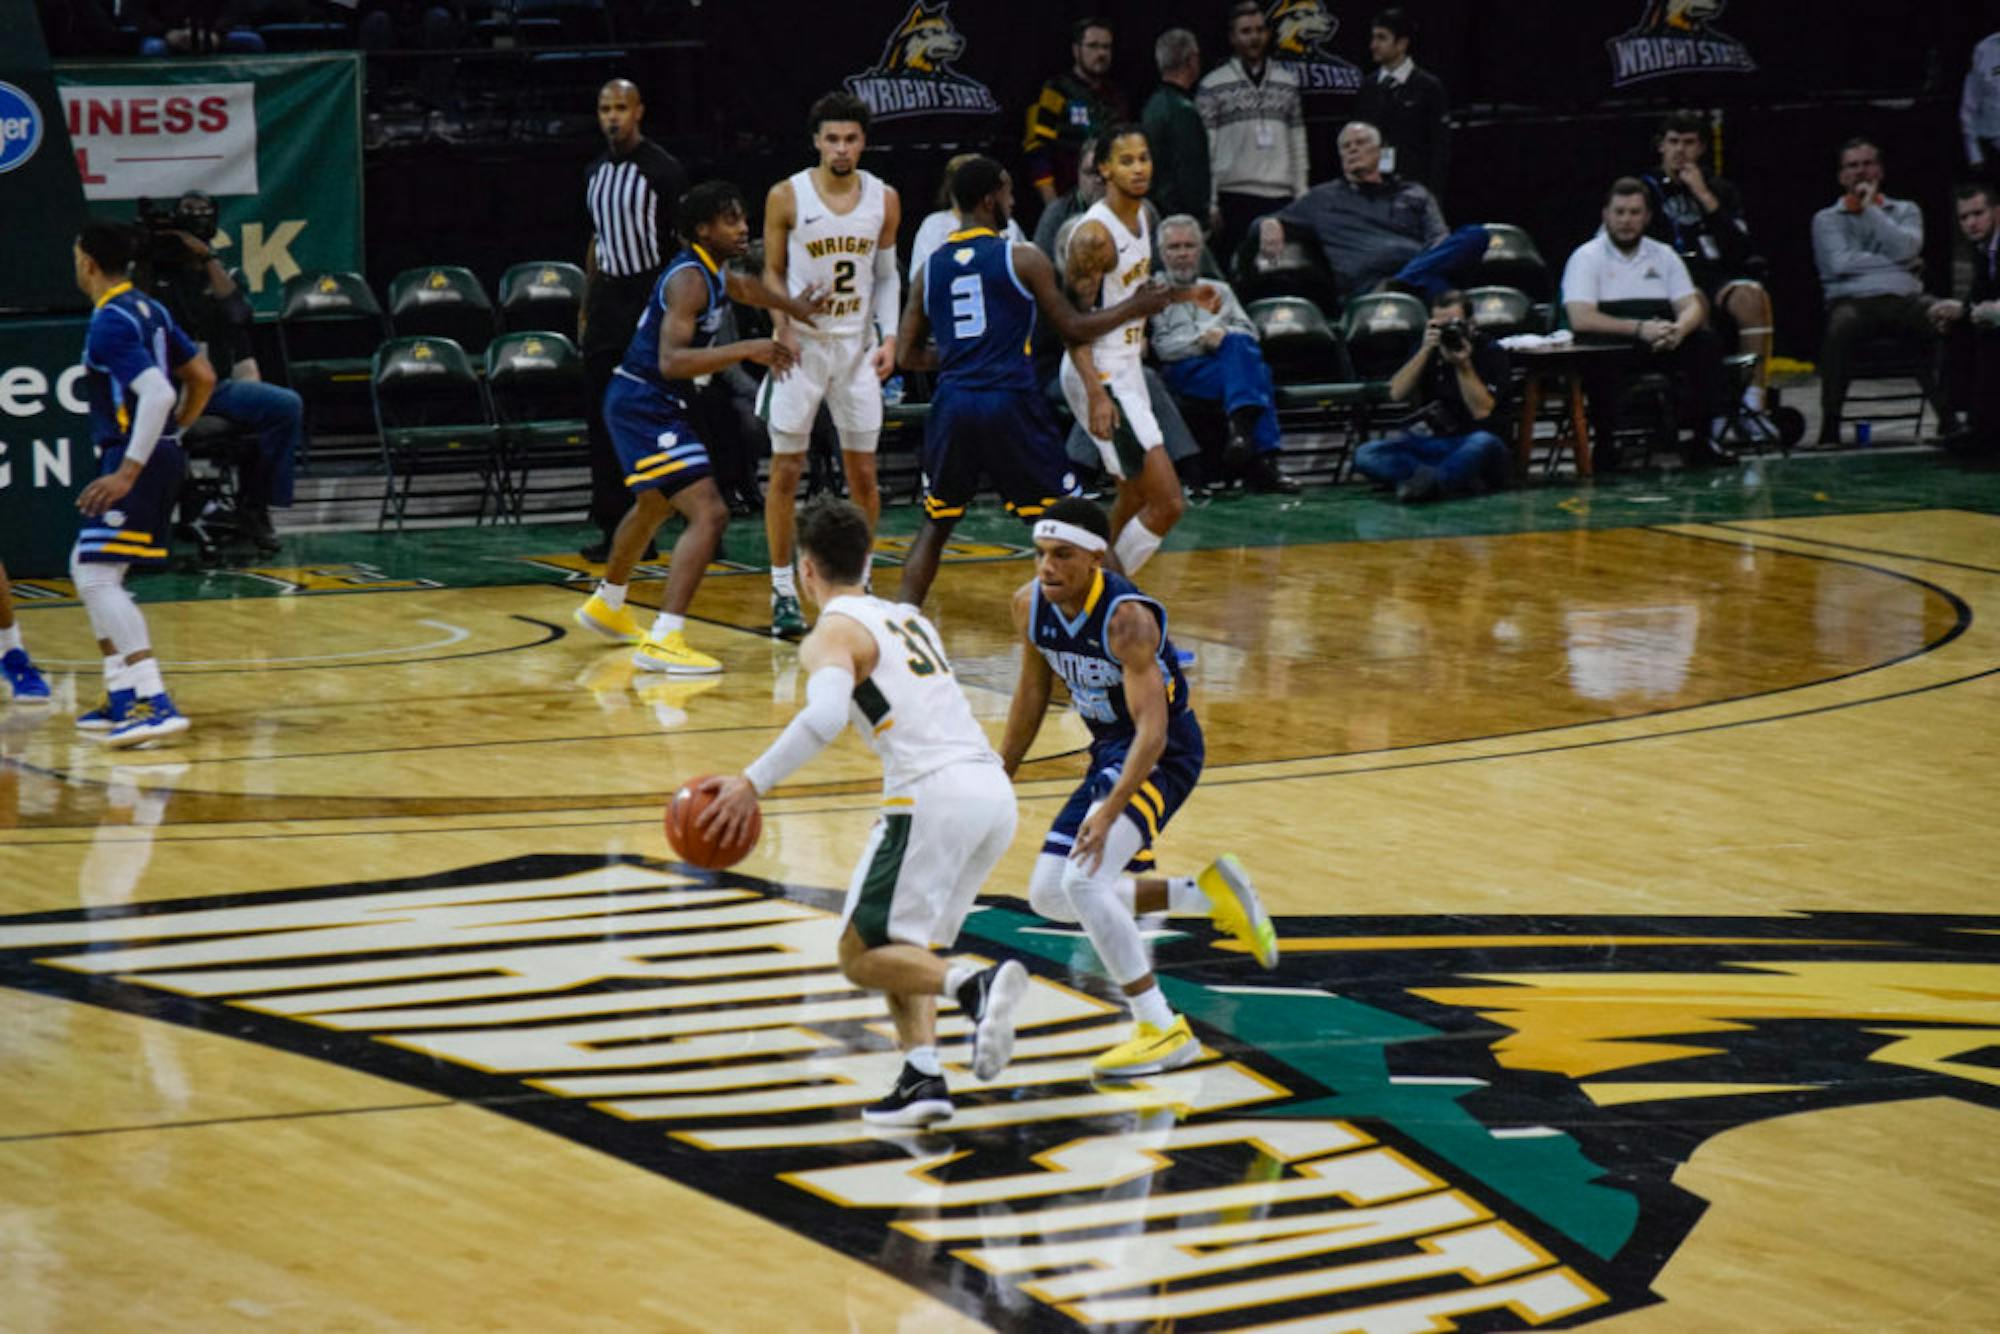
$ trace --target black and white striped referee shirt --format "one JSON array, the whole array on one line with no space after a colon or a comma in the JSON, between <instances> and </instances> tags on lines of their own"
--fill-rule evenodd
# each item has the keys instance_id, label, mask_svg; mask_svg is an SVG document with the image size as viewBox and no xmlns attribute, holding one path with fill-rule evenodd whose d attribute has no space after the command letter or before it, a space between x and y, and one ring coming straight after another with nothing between
<instances>
[{"instance_id":1,"label":"black and white striped referee shirt","mask_svg":"<svg viewBox=\"0 0 2000 1334\"><path fill-rule=\"evenodd\" d=\"M593 163L587 179L586 200L596 243L597 272L612 279L654 276L679 246L673 231L673 209L687 186L687 175L677 160L652 141L641 139L630 154L619 158L608 153Z\"/></svg>"}]
</instances>

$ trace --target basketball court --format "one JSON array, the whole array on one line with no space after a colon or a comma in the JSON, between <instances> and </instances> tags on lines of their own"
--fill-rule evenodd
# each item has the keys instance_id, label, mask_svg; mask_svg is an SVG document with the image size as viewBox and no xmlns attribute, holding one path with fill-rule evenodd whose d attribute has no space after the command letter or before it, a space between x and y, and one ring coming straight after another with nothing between
<instances>
[{"instance_id":1,"label":"basketball court","mask_svg":"<svg viewBox=\"0 0 2000 1334\"><path fill-rule=\"evenodd\" d=\"M1139 1085L1093 1086L1089 1058L1125 1032L1088 942L1029 914L1024 887L1041 832L1082 772L1080 723L1052 716L1019 780L1022 831L959 942L965 955L1021 957L1035 975L1015 1063L988 1087L973 1081L956 1012L942 1016L957 1116L922 1135L871 1134L857 1117L898 1065L881 1001L847 987L833 957L841 894L874 814L872 759L851 734L764 802L764 843L727 873L677 865L660 831L661 804L681 779L748 763L803 700L795 649L769 639L760 534L741 520L695 602L690 641L724 660L721 678L651 682L569 620L591 583L573 527L304 537L270 568L161 576L136 585L189 733L177 746L113 755L69 726L99 690L86 618L59 581L22 589L24 633L63 697L55 712L0 707L0 1237L0 1325L10 1329L1120 1329L1503 1330L1557 1322L1616 1330L1992 1328L2000 1292L1988 1238L2000 1165L2000 893L1990 824L2000 799L2000 484L1920 456L1768 461L1725 477L1660 475L1403 510L1349 488L1197 505L1139 582L1168 605L1209 743L1209 769L1159 848L1172 871L1238 852L1276 915L1286 954L1270 974L1199 921L1161 921L1152 937L1169 999L1195 1022L1205 1059ZM932 594L953 667L997 739L1016 669L1006 598L1029 574L1022 529L996 514L969 521ZM914 516L888 510L880 560L892 562Z\"/></svg>"}]
</instances>

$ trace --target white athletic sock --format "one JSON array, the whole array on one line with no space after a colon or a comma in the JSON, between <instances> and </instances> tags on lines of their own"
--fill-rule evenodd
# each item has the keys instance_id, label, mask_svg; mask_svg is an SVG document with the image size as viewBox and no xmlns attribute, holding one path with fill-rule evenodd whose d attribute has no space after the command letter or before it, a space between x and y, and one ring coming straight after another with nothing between
<instances>
[{"instance_id":1,"label":"white athletic sock","mask_svg":"<svg viewBox=\"0 0 2000 1334\"><path fill-rule=\"evenodd\" d=\"M1136 1020L1164 1029L1173 1022L1173 1013L1161 990L1157 983L1140 993L1126 997Z\"/></svg>"},{"instance_id":2,"label":"white athletic sock","mask_svg":"<svg viewBox=\"0 0 2000 1334\"><path fill-rule=\"evenodd\" d=\"M773 566L771 570L771 580L774 593L779 595L796 598L797 594L796 579L794 567L790 562L780 566Z\"/></svg>"},{"instance_id":3,"label":"white athletic sock","mask_svg":"<svg viewBox=\"0 0 2000 1334\"><path fill-rule=\"evenodd\" d=\"M609 608L615 611L621 609L625 606L628 589L627 585L600 582L595 595Z\"/></svg>"},{"instance_id":4,"label":"white athletic sock","mask_svg":"<svg viewBox=\"0 0 2000 1334\"><path fill-rule=\"evenodd\" d=\"M1179 876L1168 878L1168 911L1170 915L1185 916L1206 916L1210 914L1212 905L1194 877Z\"/></svg>"},{"instance_id":5,"label":"white athletic sock","mask_svg":"<svg viewBox=\"0 0 2000 1334\"><path fill-rule=\"evenodd\" d=\"M24 647L18 624L0 628L0 655Z\"/></svg>"},{"instance_id":6,"label":"white athletic sock","mask_svg":"<svg viewBox=\"0 0 2000 1334\"><path fill-rule=\"evenodd\" d=\"M905 1053L906 1063L921 1074L934 1077L942 1073L936 1046L927 1045L908 1049Z\"/></svg>"},{"instance_id":7,"label":"white athletic sock","mask_svg":"<svg viewBox=\"0 0 2000 1334\"><path fill-rule=\"evenodd\" d=\"M1164 537L1151 531L1135 516L1125 526L1115 544L1115 550L1120 564L1128 576L1136 574L1159 548Z\"/></svg>"},{"instance_id":8,"label":"white athletic sock","mask_svg":"<svg viewBox=\"0 0 2000 1334\"><path fill-rule=\"evenodd\" d=\"M103 674L107 693L115 690L128 688L129 673L122 655L114 653L103 657Z\"/></svg>"},{"instance_id":9,"label":"white athletic sock","mask_svg":"<svg viewBox=\"0 0 2000 1334\"><path fill-rule=\"evenodd\" d=\"M138 697L142 699L150 699L166 693L157 659L149 657L129 667L129 680Z\"/></svg>"},{"instance_id":10,"label":"white athletic sock","mask_svg":"<svg viewBox=\"0 0 2000 1334\"><path fill-rule=\"evenodd\" d=\"M956 999L961 988L982 970L971 965L963 964L952 964L947 966L945 977L940 992L942 996Z\"/></svg>"},{"instance_id":11,"label":"white athletic sock","mask_svg":"<svg viewBox=\"0 0 2000 1334\"><path fill-rule=\"evenodd\" d=\"M658 640L680 631L684 625L684 617L662 611L656 617L650 630L650 637Z\"/></svg>"}]
</instances>

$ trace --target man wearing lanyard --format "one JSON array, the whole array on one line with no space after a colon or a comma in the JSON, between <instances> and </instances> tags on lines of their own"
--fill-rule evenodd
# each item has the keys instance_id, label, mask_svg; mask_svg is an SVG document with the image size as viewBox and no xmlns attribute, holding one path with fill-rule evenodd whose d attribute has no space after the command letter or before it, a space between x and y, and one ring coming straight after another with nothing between
<instances>
[{"instance_id":1,"label":"man wearing lanyard","mask_svg":"<svg viewBox=\"0 0 2000 1334\"><path fill-rule=\"evenodd\" d=\"M607 151L590 166L585 197L593 228L586 259L587 287L577 330L585 364L592 486L589 516L604 537L580 553L587 559L602 563L608 556L611 538L626 511L629 499L602 408L604 396L665 263L675 249L674 210L689 183L684 169L675 158L640 133L645 108L635 84L618 78L600 89L597 112Z\"/></svg>"}]
</instances>

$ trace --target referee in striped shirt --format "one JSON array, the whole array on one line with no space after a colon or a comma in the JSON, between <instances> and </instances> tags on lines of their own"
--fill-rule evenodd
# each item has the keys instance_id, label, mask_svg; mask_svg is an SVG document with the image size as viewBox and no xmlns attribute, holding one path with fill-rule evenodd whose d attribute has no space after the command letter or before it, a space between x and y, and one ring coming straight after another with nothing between
<instances>
[{"instance_id":1,"label":"referee in striped shirt","mask_svg":"<svg viewBox=\"0 0 2000 1334\"><path fill-rule=\"evenodd\" d=\"M682 164L639 131L645 109L638 89L632 82L620 78L604 85L598 96L597 113L607 151L590 166L585 195L593 232L586 257L587 287L579 323L579 340L585 360L592 483L590 519L603 533L602 541L580 553L587 559L602 561L608 553L610 539L630 502L622 472L603 420L603 397L667 260L675 252L674 207L689 185Z\"/></svg>"}]
</instances>

